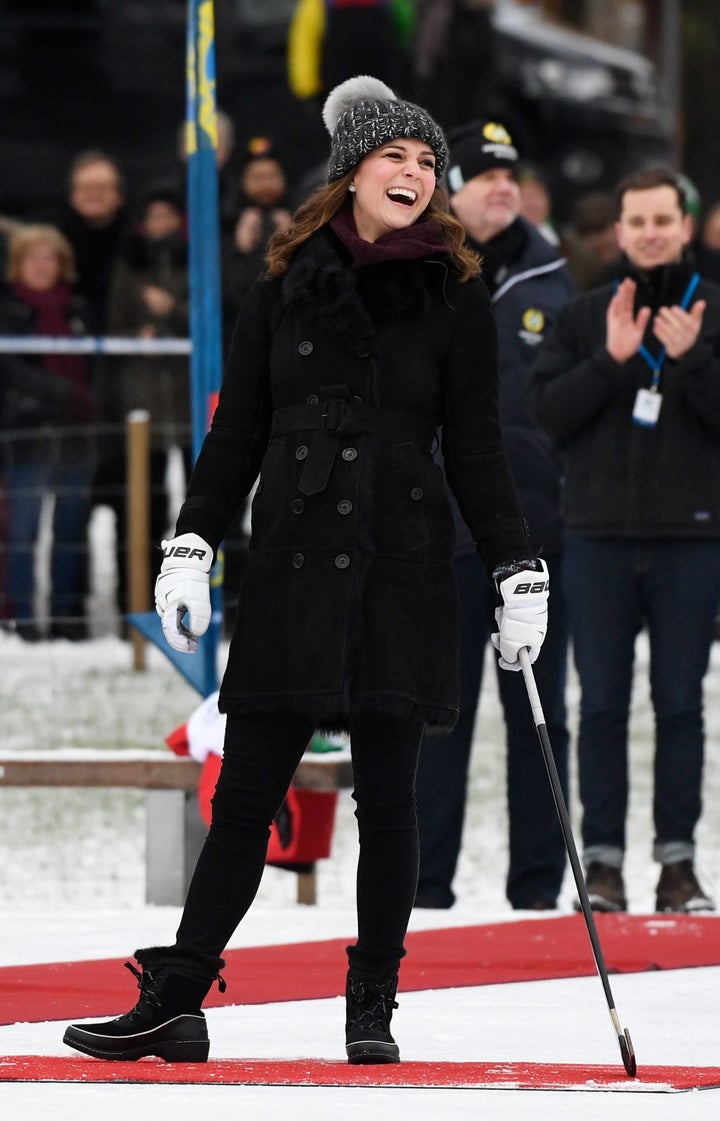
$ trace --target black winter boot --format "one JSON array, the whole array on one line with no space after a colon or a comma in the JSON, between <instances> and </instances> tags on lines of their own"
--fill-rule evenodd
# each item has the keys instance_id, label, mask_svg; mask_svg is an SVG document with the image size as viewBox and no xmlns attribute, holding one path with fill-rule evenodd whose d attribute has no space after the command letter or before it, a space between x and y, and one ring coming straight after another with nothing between
<instances>
[{"instance_id":1,"label":"black winter boot","mask_svg":"<svg viewBox=\"0 0 720 1121\"><path fill-rule=\"evenodd\" d=\"M209 1054L209 1042L205 1017L200 1007L213 982L217 980L221 993L227 988L220 972L225 963L221 958L206 956L172 947L157 947L135 951L134 956L143 969L141 973L129 961L124 964L137 978L141 995L135 1007L128 1013L110 1021L92 1024L73 1024L68 1027L62 1039L66 1044L86 1054L114 1061L130 1061L149 1056L157 1056L169 1062L206 1062Z\"/></svg>"},{"instance_id":2,"label":"black winter boot","mask_svg":"<svg viewBox=\"0 0 720 1121\"><path fill-rule=\"evenodd\" d=\"M398 981L397 974L380 984L354 976L349 972L347 976L346 995L346 1051L349 1064L395 1063L400 1061L399 1049L390 1032L390 1022L393 1010L398 1007L395 998Z\"/></svg>"}]
</instances>

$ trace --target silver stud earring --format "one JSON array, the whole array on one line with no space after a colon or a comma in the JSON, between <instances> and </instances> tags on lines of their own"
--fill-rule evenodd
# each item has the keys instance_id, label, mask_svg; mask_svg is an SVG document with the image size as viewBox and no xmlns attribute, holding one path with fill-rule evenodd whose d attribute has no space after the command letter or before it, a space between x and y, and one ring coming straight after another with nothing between
<instances>
[{"instance_id":1,"label":"silver stud earring","mask_svg":"<svg viewBox=\"0 0 720 1121\"><path fill-rule=\"evenodd\" d=\"M351 183L348 188L348 189L350 193L355 193L356 191L356 187L354 183Z\"/></svg>"}]
</instances>

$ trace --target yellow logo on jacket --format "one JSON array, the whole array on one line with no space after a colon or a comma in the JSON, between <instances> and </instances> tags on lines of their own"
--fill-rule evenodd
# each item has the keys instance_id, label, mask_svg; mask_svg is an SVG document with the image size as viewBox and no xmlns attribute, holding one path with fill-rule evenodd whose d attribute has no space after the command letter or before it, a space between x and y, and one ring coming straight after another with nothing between
<instances>
[{"instance_id":1,"label":"yellow logo on jacket","mask_svg":"<svg viewBox=\"0 0 720 1121\"><path fill-rule=\"evenodd\" d=\"M523 313L522 320L522 327L518 333L519 338L527 345L533 347L538 346L542 341L542 335L545 325L545 318L543 312L538 309L533 308L529 308Z\"/></svg>"},{"instance_id":2,"label":"yellow logo on jacket","mask_svg":"<svg viewBox=\"0 0 720 1121\"><path fill-rule=\"evenodd\" d=\"M536 334L542 332L545 324L545 320L542 311L532 308L528 308L524 313L522 319L523 326L526 330Z\"/></svg>"}]
</instances>

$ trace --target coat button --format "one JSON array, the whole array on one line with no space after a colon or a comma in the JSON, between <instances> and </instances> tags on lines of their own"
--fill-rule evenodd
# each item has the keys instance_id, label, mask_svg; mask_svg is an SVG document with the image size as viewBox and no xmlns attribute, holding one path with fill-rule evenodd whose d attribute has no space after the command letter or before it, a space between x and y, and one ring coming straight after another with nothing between
<instances>
[{"instance_id":1,"label":"coat button","mask_svg":"<svg viewBox=\"0 0 720 1121\"><path fill-rule=\"evenodd\" d=\"M347 568L350 564L350 557L346 554L340 554L336 556L334 563L337 568L342 570Z\"/></svg>"},{"instance_id":2,"label":"coat button","mask_svg":"<svg viewBox=\"0 0 720 1121\"><path fill-rule=\"evenodd\" d=\"M356 459L357 455L357 449L349 447L342 450L342 458L346 461L352 461Z\"/></svg>"},{"instance_id":3,"label":"coat button","mask_svg":"<svg viewBox=\"0 0 720 1121\"><path fill-rule=\"evenodd\" d=\"M294 553L292 560L293 566L295 569L299 569L303 567L305 559L303 553Z\"/></svg>"},{"instance_id":4,"label":"coat button","mask_svg":"<svg viewBox=\"0 0 720 1121\"><path fill-rule=\"evenodd\" d=\"M419 487L413 487L410 493L411 498L416 501L422 499L424 494L423 490Z\"/></svg>"},{"instance_id":5,"label":"coat button","mask_svg":"<svg viewBox=\"0 0 720 1121\"><path fill-rule=\"evenodd\" d=\"M342 500L338 503L337 508L338 512L342 515L347 515L351 513L353 507L351 501L347 500Z\"/></svg>"},{"instance_id":6,"label":"coat button","mask_svg":"<svg viewBox=\"0 0 720 1121\"><path fill-rule=\"evenodd\" d=\"M358 349L356 352L357 356L361 358L367 358L368 356L368 352L364 350Z\"/></svg>"},{"instance_id":7,"label":"coat button","mask_svg":"<svg viewBox=\"0 0 720 1121\"><path fill-rule=\"evenodd\" d=\"M361 405L363 404L363 399L361 396L357 395L353 395L352 399L354 404Z\"/></svg>"},{"instance_id":8,"label":"coat button","mask_svg":"<svg viewBox=\"0 0 720 1121\"><path fill-rule=\"evenodd\" d=\"M316 394L311 394L307 399L306 403L310 405L314 405L319 403L319 396Z\"/></svg>"},{"instance_id":9,"label":"coat button","mask_svg":"<svg viewBox=\"0 0 720 1121\"><path fill-rule=\"evenodd\" d=\"M298 352L303 356L307 356L311 354L314 348L313 343L308 340L303 340L298 346Z\"/></svg>"},{"instance_id":10,"label":"coat button","mask_svg":"<svg viewBox=\"0 0 720 1121\"><path fill-rule=\"evenodd\" d=\"M291 509L294 514L300 514L304 512L305 508L305 503L301 498L297 498L292 501L291 505Z\"/></svg>"},{"instance_id":11,"label":"coat button","mask_svg":"<svg viewBox=\"0 0 720 1121\"><path fill-rule=\"evenodd\" d=\"M308 448L304 445L300 445L296 450L295 455L296 460L303 460L307 457L308 453Z\"/></svg>"}]
</instances>

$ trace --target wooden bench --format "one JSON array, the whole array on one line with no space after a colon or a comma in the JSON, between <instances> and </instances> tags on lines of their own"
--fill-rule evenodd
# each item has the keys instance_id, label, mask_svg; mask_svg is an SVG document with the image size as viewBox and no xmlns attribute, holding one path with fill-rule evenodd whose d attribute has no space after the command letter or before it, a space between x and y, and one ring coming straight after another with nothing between
<instances>
[{"instance_id":1,"label":"wooden bench","mask_svg":"<svg viewBox=\"0 0 720 1121\"><path fill-rule=\"evenodd\" d=\"M0 787L93 787L143 789L146 793L146 902L158 905L182 905L207 830L198 812L196 791L201 768L194 760L158 752L118 751L89 752L79 749L60 754L51 752L21 752L0 755ZM352 787L352 770L348 756L338 759L329 754L305 755L293 780L298 788L327 792ZM298 873L298 903L315 904L317 895L315 864L303 866Z\"/></svg>"}]
</instances>

